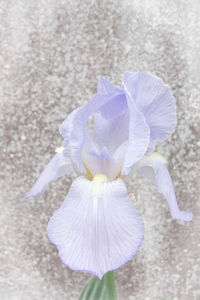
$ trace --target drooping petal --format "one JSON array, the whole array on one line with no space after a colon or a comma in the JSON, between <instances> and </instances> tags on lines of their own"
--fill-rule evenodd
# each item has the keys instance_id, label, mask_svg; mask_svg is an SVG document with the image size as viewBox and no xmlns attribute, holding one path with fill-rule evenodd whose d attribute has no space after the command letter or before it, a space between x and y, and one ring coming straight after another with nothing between
<instances>
[{"instance_id":1,"label":"drooping petal","mask_svg":"<svg viewBox=\"0 0 200 300\"><path fill-rule=\"evenodd\" d=\"M132 99L128 91L127 91L126 95L129 109L129 129L128 146L125 154L125 158L122 170L122 175L126 175L131 171L131 167L138 161L142 158L147 150L150 140L150 130L142 114L137 108L135 103Z\"/></svg>"},{"instance_id":2,"label":"drooping petal","mask_svg":"<svg viewBox=\"0 0 200 300\"><path fill-rule=\"evenodd\" d=\"M121 179L109 182L106 182L106 177L102 175L98 175L94 181L90 181L84 177L79 177L74 181L62 206L58 209L50 220L47 228L47 232L50 240L58 247L60 257L64 263L68 265L71 269L88 272L97 276L101 279L105 273L118 268L132 258L137 252L143 239L143 223L127 193L126 187Z\"/></svg>"},{"instance_id":3,"label":"drooping petal","mask_svg":"<svg viewBox=\"0 0 200 300\"><path fill-rule=\"evenodd\" d=\"M62 151L61 153L57 153L50 161L45 168L31 189L25 197L25 198L32 197L39 197L50 182L55 180L58 178L67 174L70 174L73 170L73 168L70 160L63 156L63 155Z\"/></svg>"},{"instance_id":4,"label":"drooping petal","mask_svg":"<svg viewBox=\"0 0 200 300\"><path fill-rule=\"evenodd\" d=\"M140 166L141 168L139 172L140 174L150 180L155 182L157 186L159 192L164 195L165 198L167 199L171 215L173 218L182 220L187 221L191 221L193 217L192 213L190 212L185 211L181 211L178 206L172 180L168 170L165 164L165 159L159 154L155 152L151 155L145 158L140 162Z\"/></svg>"},{"instance_id":5,"label":"drooping petal","mask_svg":"<svg viewBox=\"0 0 200 300\"><path fill-rule=\"evenodd\" d=\"M170 89L159 77L152 75L140 72L126 72L123 76L123 82L126 90L128 90L132 98L135 102L138 109L144 114L146 121L150 128L151 132L151 138L154 142L154 140L159 140L161 141L167 138L169 134L173 132L176 126L176 111L175 102L174 98Z\"/></svg>"}]
</instances>

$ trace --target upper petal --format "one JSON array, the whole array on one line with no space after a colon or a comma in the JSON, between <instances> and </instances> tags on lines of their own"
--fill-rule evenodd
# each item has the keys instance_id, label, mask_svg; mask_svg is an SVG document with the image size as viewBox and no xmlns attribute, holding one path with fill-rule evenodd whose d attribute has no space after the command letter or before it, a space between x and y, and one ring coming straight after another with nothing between
<instances>
[{"instance_id":1,"label":"upper petal","mask_svg":"<svg viewBox=\"0 0 200 300\"><path fill-rule=\"evenodd\" d=\"M164 195L165 198L167 199L171 215L173 218L182 220L187 221L191 221L193 217L192 213L190 212L185 211L181 211L178 206L172 180L167 168L165 165L165 159L159 154L155 152L149 156L144 158L140 163L139 166L141 167L140 171L139 171L141 175L152 181L155 181L156 184L159 192Z\"/></svg>"},{"instance_id":2,"label":"upper petal","mask_svg":"<svg viewBox=\"0 0 200 300\"><path fill-rule=\"evenodd\" d=\"M31 189L25 197L25 198L32 197L36 197L40 196L48 184L52 181L64 175L71 173L73 170L71 163L69 159L63 156L63 153L57 153L50 161L45 168Z\"/></svg>"},{"instance_id":3,"label":"upper petal","mask_svg":"<svg viewBox=\"0 0 200 300\"><path fill-rule=\"evenodd\" d=\"M95 117L95 121L93 134L93 138L97 144L100 148L104 147L106 145L111 154L126 140L128 139L129 123L129 115L128 108L127 110L123 112L119 115L115 117L109 119L105 119L100 112L97 112L94 117Z\"/></svg>"},{"instance_id":4,"label":"upper petal","mask_svg":"<svg viewBox=\"0 0 200 300\"><path fill-rule=\"evenodd\" d=\"M128 196L126 188L122 180L118 179L107 183L101 176L94 181L90 181L83 177L79 177L74 181L64 202L60 209L55 212L48 225L47 231L50 239L58 247L60 259L72 269L91 273L97 276L101 279L105 273L118 268L132 258L137 252L143 239L143 223L140 216L137 213L134 206Z\"/></svg>"},{"instance_id":5,"label":"upper petal","mask_svg":"<svg viewBox=\"0 0 200 300\"><path fill-rule=\"evenodd\" d=\"M129 109L129 130L128 145L126 150L124 162L122 170L122 175L126 175L131 171L131 167L142 158L147 150L150 140L150 131L149 127L146 122L144 117L141 112L137 109L136 105L128 91L126 91L126 95Z\"/></svg>"},{"instance_id":6,"label":"upper petal","mask_svg":"<svg viewBox=\"0 0 200 300\"><path fill-rule=\"evenodd\" d=\"M124 93L123 89L115 86L108 80L105 78L101 76L99 76L98 81L98 93L103 94L115 94Z\"/></svg>"},{"instance_id":7,"label":"upper petal","mask_svg":"<svg viewBox=\"0 0 200 300\"><path fill-rule=\"evenodd\" d=\"M105 104L98 110L101 114L104 119L109 120L113 118L115 118L123 114L127 111L128 108L125 94L116 94L112 96L109 101Z\"/></svg>"},{"instance_id":8,"label":"upper petal","mask_svg":"<svg viewBox=\"0 0 200 300\"><path fill-rule=\"evenodd\" d=\"M88 134L87 122L90 115L97 111L106 103L113 97L113 94L96 94L93 98L84 105L72 112L66 120L61 124L60 129L61 134L63 135L65 140L64 143L68 146L70 150L70 154L71 158L77 169L81 172L85 172L85 168L82 162L81 155L82 149L86 138Z\"/></svg>"},{"instance_id":9,"label":"upper petal","mask_svg":"<svg viewBox=\"0 0 200 300\"><path fill-rule=\"evenodd\" d=\"M123 82L126 90L128 90L132 98L135 102L139 110L143 113L151 131L151 140L163 140L169 136L174 130L176 126L176 109L175 102L174 98L170 89L159 77L152 75L140 72L126 72L123 76Z\"/></svg>"}]
</instances>

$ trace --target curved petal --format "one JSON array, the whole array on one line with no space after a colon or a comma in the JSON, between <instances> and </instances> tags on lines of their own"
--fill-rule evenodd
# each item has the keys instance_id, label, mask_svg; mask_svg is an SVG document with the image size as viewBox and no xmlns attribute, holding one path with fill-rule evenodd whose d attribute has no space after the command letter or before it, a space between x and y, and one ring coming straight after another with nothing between
<instances>
[{"instance_id":1,"label":"curved petal","mask_svg":"<svg viewBox=\"0 0 200 300\"><path fill-rule=\"evenodd\" d=\"M143 223L140 216L137 213L134 206L128 196L125 185L121 179L109 182L106 182L106 177L102 175L97 175L94 181L90 181L84 177L81 176L74 181L64 202L60 209L58 209L50 220L47 229L48 236L52 243L56 244L58 248L60 257L64 263L68 265L71 269L90 273L96 275L101 279L105 273L118 268L132 258L137 252L143 239Z\"/></svg>"},{"instance_id":2,"label":"curved petal","mask_svg":"<svg viewBox=\"0 0 200 300\"><path fill-rule=\"evenodd\" d=\"M108 80L105 78L101 76L99 76L98 81L98 93L103 94L107 94L111 93L115 94L124 93L123 89L115 86Z\"/></svg>"},{"instance_id":3,"label":"curved petal","mask_svg":"<svg viewBox=\"0 0 200 300\"><path fill-rule=\"evenodd\" d=\"M155 182L157 186L159 192L164 195L165 198L167 199L171 215L173 218L182 220L187 221L191 221L193 217L192 212L182 211L178 208L178 206L175 193L174 188L171 177L166 166L165 165L165 160L160 154L155 152L151 155L145 158L140 162L140 165L141 169L139 171L140 174L150 180ZM153 167L153 171L152 173L152 169Z\"/></svg>"},{"instance_id":4,"label":"curved petal","mask_svg":"<svg viewBox=\"0 0 200 300\"><path fill-rule=\"evenodd\" d=\"M65 121L61 124L60 129L61 134L64 136L64 143L70 150L70 155L73 162L76 166L78 171L85 173L85 168L82 162L81 157L82 148L86 137L88 134L87 122L90 115L97 111L106 103L113 97L113 94L105 94L107 95L100 94L96 94L93 98L84 105L71 113Z\"/></svg>"},{"instance_id":5,"label":"curved petal","mask_svg":"<svg viewBox=\"0 0 200 300\"><path fill-rule=\"evenodd\" d=\"M109 101L100 108L99 111L104 119L109 120L113 118L115 118L125 113L126 113L128 108L125 94L116 94L112 96Z\"/></svg>"},{"instance_id":6,"label":"curved petal","mask_svg":"<svg viewBox=\"0 0 200 300\"><path fill-rule=\"evenodd\" d=\"M131 167L142 158L147 150L149 144L150 134L150 130L142 114L137 108L128 91L126 91L127 100L129 109L129 131L128 146L125 154L125 158L122 170L122 175L126 175L131 171Z\"/></svg>"},{"instance_id":7,"label":"curved petal","mask_svg":"<svg viewBox=\"0 0 200 300\"><path fill-rule=\"evenodd\" d=\"M126 72L123 76L123 82L126 90L128 90L131 96L134 100L138 109L144 114L146 121L150 128L151 132L151 140L159 140L161 141L167 138L169 134L173 132L176 126L176 110L175 101L171 91L169 87L158 77L153 75L147 74L140 72Z\"/></svg>"},{"instance_id":8,"label":"curved petal","mask_svg":"<svg viewBox=\"0 0 200 300\"><path fill-rule=\"evenodd\" d=\"M105 119L100 112L96 113L95 116L95 124L93 134L93 138L100 148L104 147L106 145L110 153L113 154L116 149L126 140L128 140L129 119L129 115L128 110L116 117L109 119Z\"/></svg>"},{"instance_id":9,"label":"curved petal","mask_svg":"<svg viewBox=\"0 0 200 300\"><path fill-rule=\"evenodd\" d=\"M123 94L124 90L120 88L116 87L108 80L103 77L100 76L98 82L98 94L100 94L101 95L96 95L88 102L84 105L72 111L68 116L62 123L59 128L60 133L64 138L69 139L70 139L70 135L74 128L73 126L74 124L73 120L76 115L85 111L85 107L90 108L88 107L94 106L94 110L90 112L92 113L102 106L115 95ZM106 98L101 96L106 94ZM105 109L103 111L107 109L105 107Z\"/></svg>"},{"instance_id":10,"label":"curved petal","mask_svg":"<svg viewBox=\"0 0 200 300\"><path fill-rule=\"evenodd\" d=\"M110 148L108 151L108 148L102 144L99 148L92 137L88 134L88 135L83 146L82 153L82 161L86 169L88 178L91 179L97 174L102 173L106 175L109 179L109 180L113 180L118 177L120 176L121 169L123 164L124 156L125 151L126 147L125 143L120 145L116 150L116 151L112 153L113 155L110 154ZM105 130L105 134L106 136L106 132Z\"/></svg>"},{"instance_id":11,"label":"curved petal","mask_svg":"<svg viewBox=\"0 0 200 300\"><path fill-rule=\"evenodd\" d=\"M95 120L93 135L94 139L100 147L107 147L111 153L123 142L128 138L128 124L129 120L128 111L128 107L124 90L118 87L116 87L109 81L103 77L99 77L98 84L98 93L102 94L106 94L111 93L113 95L109 102L108 102L100 108L98 112L94 114Z\"/></svg>"},{"instance_id":12,"label":"curved petal","mask_svg":"<svg viewBox=\"0 0 200 300\"><path fill-rule=\"evenodd\" d=\"M35 183L32 188L24 198L33 197L39 197L50 182L55 180L60 177L67 174L71 173L73 170L70 160L64 157L62 153L57 153L50 161L45 168Z\"/></svg>"}]
</instances>

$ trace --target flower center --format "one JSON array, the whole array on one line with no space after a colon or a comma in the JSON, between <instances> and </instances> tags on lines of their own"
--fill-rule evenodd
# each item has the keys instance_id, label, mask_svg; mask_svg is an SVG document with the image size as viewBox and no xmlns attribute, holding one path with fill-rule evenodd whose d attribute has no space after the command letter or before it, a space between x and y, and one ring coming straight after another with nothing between
<instances>
[{"instance_id":1,"label":"flower center","mask_svg":"<svg viewBox=\"0 0 200 300\"><path fill-rule=\"evenodd\" d=\"M93 177L92 181L97 182L107 182L108 181L108 177L106 175L102 174L97 174Z\"/></svg>"},{"instance_id":2,"label":"flower center","mask_svg":"<svg viewBox=\"0 0 200 300\"><path fill-rule=\"evenodd\" d=\"M94 202L94 208L96 212L97 209L97 202L98 200L101 196L103 191L102 188L102 184L103 184L108 181L108 179L106 175L102 174L95 174L95 175L92 180L93 184L92 185L92 196L93 196L95 201Z\"/></svg>"}]
</instances>

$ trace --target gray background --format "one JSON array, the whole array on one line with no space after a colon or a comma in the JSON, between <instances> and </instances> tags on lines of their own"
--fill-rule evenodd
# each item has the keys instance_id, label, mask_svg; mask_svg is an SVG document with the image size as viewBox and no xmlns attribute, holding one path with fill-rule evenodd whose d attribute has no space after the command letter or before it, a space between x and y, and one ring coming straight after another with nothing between
<instances>
[{"instance_id":1,"label":"gray background","mask_svg":"<svg viewBox=\"0 0 200 300\"><path fill-rule=\"evenodd\" d=\"M49 219L64 199L73 178L66 177L52 183L41 198L35 199L20 200L30 188L62 140L58 132L58 127L68 113L92 97L96 90L98 75L104 75L120 86L122 73L127 70L140 70L152 72L163 78L171 87L175 96L178 108L178 125L176 131L169 140L158 146L157 150L167 158L170 171L173 178L180 208L193 211L195 218L190 224L170 219L166 202L153 186L144 179L133 179L128 188L136 197L135 204L145 223L145 238L140 250L134 259L116 272L117 291L120 300L162 300L200 300L200 234L199 201L200 185L199 181L200 167L199 157L200 147L200 4L199 0L153 0L149 1L133 0L103 0L99 1L79 0L0 0L0 143L1 147L0 158L0 300L76 300L90 275L72 271L58 259L56 247L49 242L46 235L46 226Z\"/></svg>"}]
</instances>

